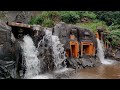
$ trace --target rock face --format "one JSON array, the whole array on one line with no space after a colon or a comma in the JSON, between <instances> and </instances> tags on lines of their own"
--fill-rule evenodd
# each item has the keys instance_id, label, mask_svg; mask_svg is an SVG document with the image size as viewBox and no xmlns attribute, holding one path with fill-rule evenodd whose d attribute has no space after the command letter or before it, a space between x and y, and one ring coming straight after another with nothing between
<instances>
[{"instance_id":1,"label":"rock face","mask_svg":"<svg viewBox=\"0 0 120 90\"><path fill-rule=\"evenodd\" d=\"M69 49L69 43L68 45L69 41L69 33L70 33L68 25L63 22L59 22L61 23L56 24L53 29L53 35L55 35L59 37L61 43L64 44L64 49L66 49L64 50Z\"/></svg>"},{"instance_id":2,"label":"rock face","mask_svg":"<svg viewBox=\"0 0 120 90\"><path fill-rule=\"evenodd\" d=\"M10 54L9 51L10 51L11 44L12 42L11 42L11 30L10 27L7 26L4 22L0 21L0 47L1 49L0 50L1 50L1 53L2 55L0 55L1 56L1 59L5 59L6 61L5 56L6 54L9 55ZM11 60L10 57L9 60ZM4 56L2 57L2 56ZM8 59L7 60L8 60Z\"/></svg>"},{"instance_id":3,"label":"rock face","mask_svg":"<svg viewBox=\"0 0 120 90\"><path fill-rule=\"evenodd\" d=\"M118 49L114 49L114 50L111 48L109 48L105 50L105 58L110 58L111 59L120 61L120 50Z\"/></svg>"},{"instance_id":4,"label":"rock face","mask_svg":"<svg viewBox=\"0 0 120 90\"><path fill-rule=\"evenodd\" d=\"M67 58L68 63L67 66L69 66L69 65L73 67L73 68L77 68L78 65L82 66L81 65L84 67L89 66L93 67L91 66L98 66L96 65L100 64L100 60L98 59L96 55L97 53L97 41L95 36L94 33L93 33L89 30L85 28L81 28L81 27L69 24L65 24L64 22L59 22L61 23L56 24L53 29L53 35L57 35L59 38L61 43L65 45L64 46L65 51L68 50L70 50L70 46L69 41L70 43L70 35L71 33L75 35L76 38L75 38L79 43L84 40L84 41L88 41L93 42L93 43L95 47L96 52L95 50L95 56L91 57L87 56L87 59L86 57L82 58L82 60L77 59L70 57L71 58ZM89 37L85 37L85 35L87 36ZM81 58L80 56L79 58Z\"/></svg>"},{"instance_id":5,"label":"rock face","mask_svg":"<svg viewBox=\"0 0 120 90\"><path fill-rule=\"evenodd\" d=\"M117 52L116 50L115 57L115 58L120 60L120 50L118 50Z\"/></svg>"},{"instance_id":6,"label":"rock face","mask_svg":"<svg viewBox=\"0 0 120 90\"><path fill-rule=\"evenodd\" d=\"M14 59L15 61L15 55L13 54L15 54L13 49L14 47L12 46L14 46L12 41L11 38L11 28L4 23L5 22L0 21L0 67L1 69L0 70L1 74L3 74L3 72L4 72L8 74L2 75L2 77L3 78L5 78L12 77L10 73L12 73L12 70L16 68L14 68L15 64ZM0 77L1 78L1 75Z\"/></svg>"},{"instance_id":7,"label":"rock face","mask_svg":"<svg viewBox=\"0 0 120 90\"><path fill-rule=\"evenodd\" d=\"M13 78L17 78L17 74L19 74L19 72L22 68L23 70L22 65L22 60L21 62L22 58L21 60L22 57L20 45L18 40L14 38L13 33L12 35L12 31L10 27L6 25L7 24L1 21L0 22L0 65L2 72L0 73L5 72L10 74L8 74L4 75L4 78L12 77ZM1 75L0 77L1 79ZM3 79L3 76L2 77Z\"/></svg>"},{"instance_id":8,"label":"rock face","mask_svg":"<svg viewBox=\"0 0 120 90\"><path fill-rule=\"evenodd\" d=\"M68 47L70 47L68 43L69 43L70 39L70 36L69 38L71 31L72 31L77 39L79 43L81 40L84 40L84 34L85 32L89 34L90 36L89 35L88 40L91 40L94 44L96 49L97 47L97 41L95 35L89 30L85 28L81 28L78 26L73 25L69 24L65 24L64 22L61 22L57 24L54 26L53 33L53 35L57 35L60 39L61 43L64 44L65 51L67 49L71 49Z\"/></svg>"},{"instance_id":9,"label":"rock face","mask_svg":"<svg viewBox=\"0 0 120 90\"><path fill-rule=\"evenodd\" d=\"M52 56L53 52L52 43L51 38L52 40L51 35L50 33L50 35L46 34L44 30L49 30L52 31L52 28L46 28L48 29L44 28L45 29L41 31L40 36L39 34L40 40L38 44L38 53L39 51L38 57L41 62L41 71L42 73L49 72L54 70L54 65L55 67L53 60L53 54Z\"/></svg>"},{"instance_id":10,"label":"rock face","mask_svg":"<svg viewBox=\"0 0 120 90\"><path fill-rule=\"evenodd\" d=\"M20 71L22 71L23 75L25 72L24 59L21 52L22 52L22 50L20 46L20 40L15 38L12 33L12 31L10 27L5 24L5 23L1 21L0 24L0 78L20 78ZM38 57L41 61L41 67L43 71L41 72L52 71L53 71L55 66L53 61L52 50L53 49L50 44L49 46L48 44L52 43L47 39L50 37L45 38L45 32L44 32L42 27L38 26L33 26L32 29L32 36L31 36L35 44L35 45L39 52ZM70 42L70 34L73 32L78 42L82 42L80 41L83 40L84 34L86 34L90 36L88 39L92 40L95 46L96 49L97 47L97 42L95 38L95 35L89 30L72 25L68 24L63 23L65 22L61 22L57 24L56 24L53 29L51 29L53 33L51 34L56 35L59 37L61 43L65 45L63 46L65 51L70 49L69 40ZM68 61L72 61L69 63L72 63L75 68L79 65L90 66L94 66L93 62L94 63L96 63L94 59L88 60L87 64L84 59L84 61L81 61L77 59L72 58ZM27 23L26 18L24 21L24 17L20 16L17 13L18 17L18 18L14 20L11 19L11 21L22 22ZM43 40L40 44L38 48L38 45L39 41L40 41ZM119 55L119 53L117 53L117 58ZM44 41L43 39L44 36ZM3 74L4 73L6 74Z\"/></svg>"}]
</instances>

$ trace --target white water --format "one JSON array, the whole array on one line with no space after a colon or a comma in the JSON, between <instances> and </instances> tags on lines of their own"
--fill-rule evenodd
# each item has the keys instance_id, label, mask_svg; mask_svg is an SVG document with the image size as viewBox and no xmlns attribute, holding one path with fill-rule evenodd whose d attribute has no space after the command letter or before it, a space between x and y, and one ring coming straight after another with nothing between
<instances>
[{"instance_id":1,"label":"white water","mask_svg":"<svg viewBox=\"0 0 120 90\"><path fill-rule=\"evenodd\" d=\"M42 49L40 46L40 50L39 48L39 47L42 43L44 47L45 44L46 42L48 47L52 47L52 50L54 51L51 52L53 56L53 60L56 67L56 71L59 70L65 71L67 70L65 66L64 69L61 64L62 64L62 62L66 59L65 54L64 47L63 49L63 44L61 44L59 39L58 36L56 36L52 35L52 31L48 30L45 30L45 35L42 40L40 40L39 44L38 42L38 47L37 49L35 46L33 41L31 37L26 35L25 37L24 35L23 42L20 43L21 46L23 50L23 55L25 59L26 69L25 75L24 78L27 79L47 79L52 78L51 76L46 74L44 75L40 75L40 61L37 56L39 51L38 52L38 48L40 51Z\"/></svg>"},{"instance_id":2,"label":"white water","mask_svg":"<svg viewBox=\"0 0 120 90\"><path fill-rule=\"evenodd\" d=\"M102 64L113 64L115 62L113 60L107 59L104 58L104 52L103 43L98 39L97 38L98 46L98 54L97 52L99 59L100 57L100 60Z\"/></svg>"},{"instance_id":3,"label":"white water","mask_svg":"<svg viewBox=\"0 0 120 90\"><path fill-rule=\"evenodd\" d=\"M26 35L25 37L24 35L23 41L25 42L21 43L21 46L23 50L23 54L25 58L26 70L25 77L23 78L29 79L34 77L38 75L39 75L40 69L40 61L37 57L37 50L35 46L31 37Z\"/></svg>"},{"instance_id":4,"label":"white water","mask_svg":"<svg viewBox=\"0 0 120 90\"><path fill-rule=\"evenodd\" d=\"M38 46L38 48L40 44L46 41L44 40L48 40L47 41L48 46L52 47L53 52L51 52L53 56L53 60L56 67L56 69L61 69L62 68L61 64L66 58L64 48L63 47L63 43L62 45L58 37L59 36L52 35L52 31L45 29L44 32L45 30L45 35L41 41L39 42Z\"/></svg>"},{"instance_id":5,"label":"white water","mask_svg":"<svg viewBox=\"0 0 120 90\"><path fill-rule=\"evenodd\" d=\"M41 74L43 75L39 75L32 78L30 79L52 79L54 77L52 75L48 74Z\"/></svg>"},{"instance_id":6,"label":"white water","mask_svg":"<svg viewBox=\"0 0 120 90\"><path fill-rule=\"evenodd\" d=\"M55 73L60 73L65 72L71 69L67 68L62 68L64 69L56 70Z\"/></svg>"},{"instance_id":7,"label":"white water","mask_svg":"<svg viewBox=\"0 0 120 90\"><path fill-rule=\"evenodd\" d=\"M52 40L53 50L54 62L57 68L61 68L61 63L66 59L64 50L63 45L64 44L61 44L59 39L58 36L52 36Z\"/></svg>"}]
</instances>

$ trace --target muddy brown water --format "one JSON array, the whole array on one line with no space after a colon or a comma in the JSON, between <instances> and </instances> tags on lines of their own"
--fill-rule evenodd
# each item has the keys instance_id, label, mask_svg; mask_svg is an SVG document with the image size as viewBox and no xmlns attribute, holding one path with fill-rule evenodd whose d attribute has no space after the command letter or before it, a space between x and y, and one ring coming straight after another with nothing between
<instances>
[{"instance_id":1,"label":"muddy brown water","mask_svg":"<svg viewBox=\"0 0 120 90\"><path fill-rule=\"evenodd\" d=\"M75 73L75 70L70 68L66 69L64 69L61 71L54 72L54 74L50 74L49 76L49 74L43 75L38 76L33 79L42 79L40 78L45 79L120 79L120 62L116 62L114 63L109 65L101 64L100 66L87 68L79 70L79 71Z\"/></svg>"},{"instance_id":2,"label":"muddy brown water","mask_svg":"<svg viewBox=\"0 0 120 90\"><path fill-rule=\"evenodd\" d=\"M78 72L70 77L70 79L120 79L120 62L115 63L110 65L101 65L97 67L83 69Z\"/></svg>"}]
</instances>

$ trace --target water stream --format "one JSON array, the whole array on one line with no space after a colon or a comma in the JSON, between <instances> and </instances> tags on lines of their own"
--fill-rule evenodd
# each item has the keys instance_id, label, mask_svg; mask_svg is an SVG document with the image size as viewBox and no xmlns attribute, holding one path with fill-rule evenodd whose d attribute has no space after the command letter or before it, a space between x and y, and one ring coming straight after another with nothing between
<instances>
[{"instance_id":1,"label":"water stream","mask_svg":"<svg viewBox=\"0 0 120 90\"><path fill-rule=\"evenodd\" d=\"M62 45L58 37L59 36L52 35L52 31L48 30L45 29L44 32L45 30L45 35L42 40L38 43L38 48L42 48L44 46L44 48L46 44L47 46L47 47L52 49L53 50L49 53L51 53L53 57L52 56L56 69L57 70L63 68L62 63L66 58L65 53L63 46L63 43ZM41 45L42 47L40 47Z\"/></svg>"},{"instance_id":2,"label":"water stream","mask_svg":"<svg viewBox=\"0 0 120 90\"><path fill-rule=\"evenodd\" d=\"M115 61L114 60L106 59L104 57L104 51L103 42L98 39L97 38L98 46L98 51L97 49L98 53L97 52L98 56L99 57L102 64L109 64L109 65L114 63Z\"/></svg>"},{"instance_id":3,"label":"water stream","mask_svg":"<svg viewBox=\"0 0 120 90\"><path fill-rule=\"evenodd\" d=\"M49 79L54 77L50 74L40 74L41 71L40 66L41 60L37 57L39 52L43 50L42 49L44 49L43 46L49 48L49 47L53 49L52 50L51 52L53 57L52 58L53 61L55 65L56 69L54 73L60 73L68 71L68 69L67 68L62 66L62 62L66 59L65 54L64 47L63 49L63 44L61 44L59 39L58 36L54 36L50 30L45 30L45 35L42 40L38 43L38 48L36 48L31 37L26 35L25 37L24 35L23 42L22 41L21 46L23 50L23 55L25 59L26 69L25 77L23 78L30 79ZM98 44L98 57L99 57L102 64L101 66L93 68L87 69L82 70L72 77L70 78L78 78L80 79L85 78L89 79L87 78L111 78L118 77L120 76L119 74L120 72L116 72L116 67L114 63L116 62L113 60L105 59L104 56L104 50L102 40L101 42L98 38L97 40ZM117 74L109 73L112 72L116 73ZM113 67L113 71L112 69ZM42 45L42 48L41 47ZM119 64L118 65L119 67Z\"/></svg>"},{"instance_id":4,"label":"water stream","mask_svg":"<svg viewBox=\"0 0 120 90\"><path fill-rule=\"evenodd\" d=\"M35 46L31 37L26 35L25 37L24 35L23 42L22 41L21 46L23 50L23 55L25 59L26 69L25 77L24 78L28 79L33 77L39 75L40 71L40 61L37 57L37 54L38 52Z\"/></svg>"},{"instance_id":5,"label":"water stream","mask_svg":"<svg viewBox=\"0 0 120 90\"><path fill-rule=\"evenodd\" d=\"M46 79L51 77L52 76L45 74L47 75L42 75L40 74L41 70L41 66L40 62L41 63L40 61L45 57L43 54L42 58L39 58L38 60L38 55L41 51L46 49L47 47L47 49L52 48L52 51L50 53L52 54L52 59L55 65L55 69L58 70L60 70L65 68L67 67L62 66L62 62L66 59L65 54L64 47L63 49L63 44L61 44L59 39L58 36L56 36L52 35L52 32L48 30L45 30L45 35L42 40L39 41L37 49L35 46L33 41L31 37L27 35L25 37L24 35L23 42L21 42L21 46L23 50L23 55L25 60L26 72L24 78L27 79ZM46 53L48 54L47 51ZM50 59L51 59L51 58L47 58ZM66 68L65 70L67 70Z\"/></svg>"}]
</instances>

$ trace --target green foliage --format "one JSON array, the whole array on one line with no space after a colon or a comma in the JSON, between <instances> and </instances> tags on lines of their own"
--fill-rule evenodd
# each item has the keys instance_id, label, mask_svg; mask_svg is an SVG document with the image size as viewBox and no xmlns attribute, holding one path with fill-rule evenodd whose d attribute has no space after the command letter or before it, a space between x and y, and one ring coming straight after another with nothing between
<instances>
[{"instance_id":1,"label":"green foliage","mask_svg":"<svg viewBox=\"0 0 120 90\"><path fill-rule=\"evenodd\" d=\"M54 22L53 21L49 19L45 19L42 24L44 27L53 27L54 26Z\"/></svg>"},{"instance_id":2,"label":"green foliage","mask_svg":"<svg viewBox=\"0 0 120 90\"><path fill-rule=\"evenodd\" d=\"M109 31L120 29L120 25L111 25L113 26L109 26Z\"/></svg>"},{"instance_id":3,"label":"green foliage","mask_svg":"<svg viewBox=\"0 0 120 90\"><path fill-rule=\"evenodd\" d=\"M110 25L114 24L115 25L120 24L120 11L94 11L94 12L97 16L97 18L106 22L106 24L110 26Z\"/></svg>"},{"instance_id":4,"label":"green foliage","mask_svg":"<svg viewBox=\"0 0 120 90\"><path fill-rule=\"evenodd\" d=\"M83 17L87 17L94 20L95 18L96 20L96 14L90 11L86 11L82 13L82 14Z\"/></svg>"},{"instance_id":5,"label":"green foliage","mask_svg":"<svg viewBox=\"0 0 120 90\"><path fill-rule=\"evenodd\" d=\"M44 20L44 18L40 16L35 16L37 17L32 17L29 23L30 24L42 24Z\"/></svg>"},{"instance_id":6,"label":"green foliage","mask_svg":"<svg viewBox=\"0 0 120 90\"><path fill-rule=\"evenodd\" d=\"M104 26L102 27L109 28L103 23L105 22L99 21L94 21L96 22L84 23L78 23L79 26L85 28L87 28L94 32L96 32L96 28L99 26Z\"/></svg>"},{"instance_id":7,"label":"green foliage","mask_svg":"<svg viewBox=\"0 0 120 90\"><path fill-rule=\"evenodd\" d=\"M55 23L60 22L58 21L62 21L69 24L69 23L72 24L76 24L80 26L80 27L87 28L93 31L94 32L96 32L96 28L99 26L101 26L105 28L106 28L106 30L110 33L106 39L107 40L109 39L107 38L112 38L112 42L109 43L114 47L120 45L120 11L41 11L41 12L38 16L31 18L30 22L28 23L33 24L39 24L46 27L53 27ZM87 17L91 19L93 21L91 22L85 23L81 23L79 22L81 18L84 18L82 17Z\"/></svg>"},{"instance_id":8,"label":"green foliage","mask_svg":"<svg viewBox=\"0 0 120 90\"><path fill-rule=\"evenodd\" d=\"M54 24L54 19L59 17L59 13L56 11L43 11L42 13L35 17L31 18L30 22L28 23L33 24L38 24L48 27L52 27Z\"/></svg>"},{"instance_id":9,"label":"green foliage","mask_svg":"<svg viewBox=\"0 0 120 90\"><path fill-rule=\"evenodd\" d=\"M62 11L60 12L61 20L66 23L70 23L74 24L77 23L80 18L77 12L75 11Z\"/></svg>"},{"instance_id":10,"label":"green foliage","mask_svg":"<svg viewBox=\"0 0 120 90\"><path fill-rule=\"evenodd\" d=\"M114 30L110 32L107 38L107 39L110 38L113 40L110 42L113 47L120 46L120 30Z\"/></svg>"},{"instance_id":11,"label":"green foliage","mask_svg":"<svg viewBox=\"0 0 120 90\"><path fill-rule=\"evenodd\" d=\"M48 11L48 17L53 20L56 18L60 18L60 15L58 11Z\"/></svg>"}]
</instances>

